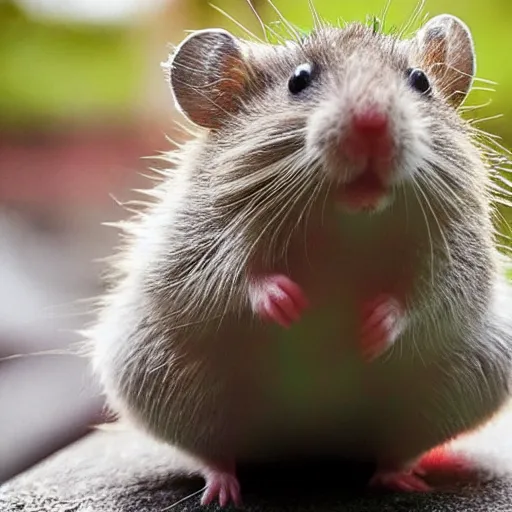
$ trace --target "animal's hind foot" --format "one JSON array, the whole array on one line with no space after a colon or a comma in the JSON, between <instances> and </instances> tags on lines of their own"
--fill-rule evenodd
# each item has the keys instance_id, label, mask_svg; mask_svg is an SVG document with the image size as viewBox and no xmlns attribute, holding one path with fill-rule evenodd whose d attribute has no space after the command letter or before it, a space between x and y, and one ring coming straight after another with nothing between
<instances>
[{"instance_id":1,"label":"animal's hind foot","mask_svg":"<svg viewBox=\"0 0 512 512\"><path fill-rule=\"evenodd\" d=\"M427 492L431 490L431 488L421 477L424 473L420 469L419 471L407 470L396 471L390 470L377 470L376 472L370 481L370 487L376 488L380 488L392 491L401 492Z\"/></svg>"},{"instance_id":2,"label":"animal's hind foot","mask_svg":"<svg viewBox=\"0 0 512 512\"><path fill-rule=\"evenodd\" d=\"M225 507L229 504L233 504L236 506L241 506L242 502L241 498L240 485L237 477L235 473L234 464L230 464L225 466L216 466L208 467L204 472L204 476L206 483L206 488L202 496L201 505L207 505L217 500L221 507Z\"/></svg>"}]
</instances>

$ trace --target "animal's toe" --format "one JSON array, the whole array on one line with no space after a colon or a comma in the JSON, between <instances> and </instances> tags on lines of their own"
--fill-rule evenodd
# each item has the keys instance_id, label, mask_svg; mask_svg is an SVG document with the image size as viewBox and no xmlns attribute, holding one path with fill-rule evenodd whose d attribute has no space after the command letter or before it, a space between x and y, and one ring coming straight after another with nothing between
<instances>
[{"instance_id":1,"label":"animal's toe","mask_svg":"<svg viewBox=\"0 0 512 512\"><path fill-rule=\"evenodd\" d=\"M206 487L201 500L201 505L207 505L218 499L220 507L225 507L229 504L232 503L239 506L241 503L240 487L236 476L228 473L215 472L209 475L206 480Z\"/></svg>"},{"instance_id":2,"label":"animal's toe","mask_svg":"<svg viewBox=\"0 0 512 512\"><path fill-rule=\"evenodd\" d=\"M254 279L249 291L250 299L254 312L266 321L272 321L286 328L290 327L293 323L299 321L304 311L308 306L308 301L302 289L287 276L279 274L273 274Z\"/></svg>"},{"instance_id":3,"label":"animal's toe","mask_svg":"<svg viewBox=\"0 0 512 512\"><path fill-rule=\"evenodd\" d=\"M406 472L382 471L378 471L374 476L370 482L370 486L398 492L427 492L431 490L430 486L420 477L412 473Z\"/></svg>"}]
</instances>

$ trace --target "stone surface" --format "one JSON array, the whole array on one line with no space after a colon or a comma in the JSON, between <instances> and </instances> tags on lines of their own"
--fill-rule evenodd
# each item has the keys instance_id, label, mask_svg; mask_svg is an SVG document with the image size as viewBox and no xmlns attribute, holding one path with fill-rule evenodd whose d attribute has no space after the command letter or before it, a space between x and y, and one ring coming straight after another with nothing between
<instances>
[{"instance_id":1,"label":"stone surface","mask_svg":"<svg viewBox=\"0 0 512 512\"><path fill-rule=\"evenodd\" d=\"M430 474L429 481L437 486L437 491L427 494L381 494L364 490L372 468L349 463L312 461L271 467L243 468L240 473L245 511L338 512L442 512L446 511L485 512L512 511L512 414L508 410L483 430L454 443L447 454L428 457L425 462ZM169 510L188 512L203 510L199 505L200 491L203 486L202 480L194 476L195 463L169 447L155 443L139 434L113 425L78 442L0 487L0 511L5 512L162 512ZM216 510L215 505L206 510Z\"/></svg>"}]
</instances>

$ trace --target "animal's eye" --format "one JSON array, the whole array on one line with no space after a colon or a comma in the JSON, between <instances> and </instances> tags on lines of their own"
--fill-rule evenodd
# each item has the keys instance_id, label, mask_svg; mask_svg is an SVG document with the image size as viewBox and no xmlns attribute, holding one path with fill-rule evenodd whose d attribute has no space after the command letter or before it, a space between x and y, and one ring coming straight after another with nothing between
<instances>
[{"instance_id":1,"label":"animal's eye","mask_svg":"<svg viewBox=\"0 0 512 512\"><path fill-rule=\"evenodd\" d=\"M409 68L406 72L409 84L413 88L422 94L426 94L430 93L431 89L430 83L427 76L421 69L415 68Z\"/></svg>"},{"instance_id":2,"label":"animal's eye","mask_svg":"<svg viewBox=\"0 0 512 512\"><path fill-rule=\"evenodd\" d=\"M294 95L299 93L305 89L311 84L312 78L312 68L311 64L307 63L301 65L296 68L293 74L290 78L288 84L289 91Z\"/></svg>"}]
</instances>

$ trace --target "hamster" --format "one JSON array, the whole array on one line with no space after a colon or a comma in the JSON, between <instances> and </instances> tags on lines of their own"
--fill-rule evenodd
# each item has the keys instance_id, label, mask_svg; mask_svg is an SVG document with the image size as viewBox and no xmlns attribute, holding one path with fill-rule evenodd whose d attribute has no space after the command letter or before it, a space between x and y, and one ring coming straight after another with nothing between
<instances>
[{"instance_id":1,"label":"hamster","mask_svg":"<svg viewBox=\"0 0 512 512\"><path fill-rule=\"evenodd\" d=\"M168 156L170 169L150 193L155 199L125 227L125 243L117 255L110 287L88 336L94 347L93 362L113 410L159 440L170 443L201 460L206 484L201 503L240 504L242 495L235 471L238 463L297 455L337 454L375 460L377 469L369 484L407 492L430 489L415 465L424 452L488 421L509 398L512 357L512 291L504 276L505 258L498 252L493 221L492 171L470 125L459 116L459 108L471 88L475 72L475 52L469 28L455 16L443 15L432 18L408 40L355 22L341 29L321 23L309 34L275 44L242 40L222 29L193 32L177 47L167 64L168 78L177 107L198 128L194 137Z\"/></svg>"}]
</instances>

